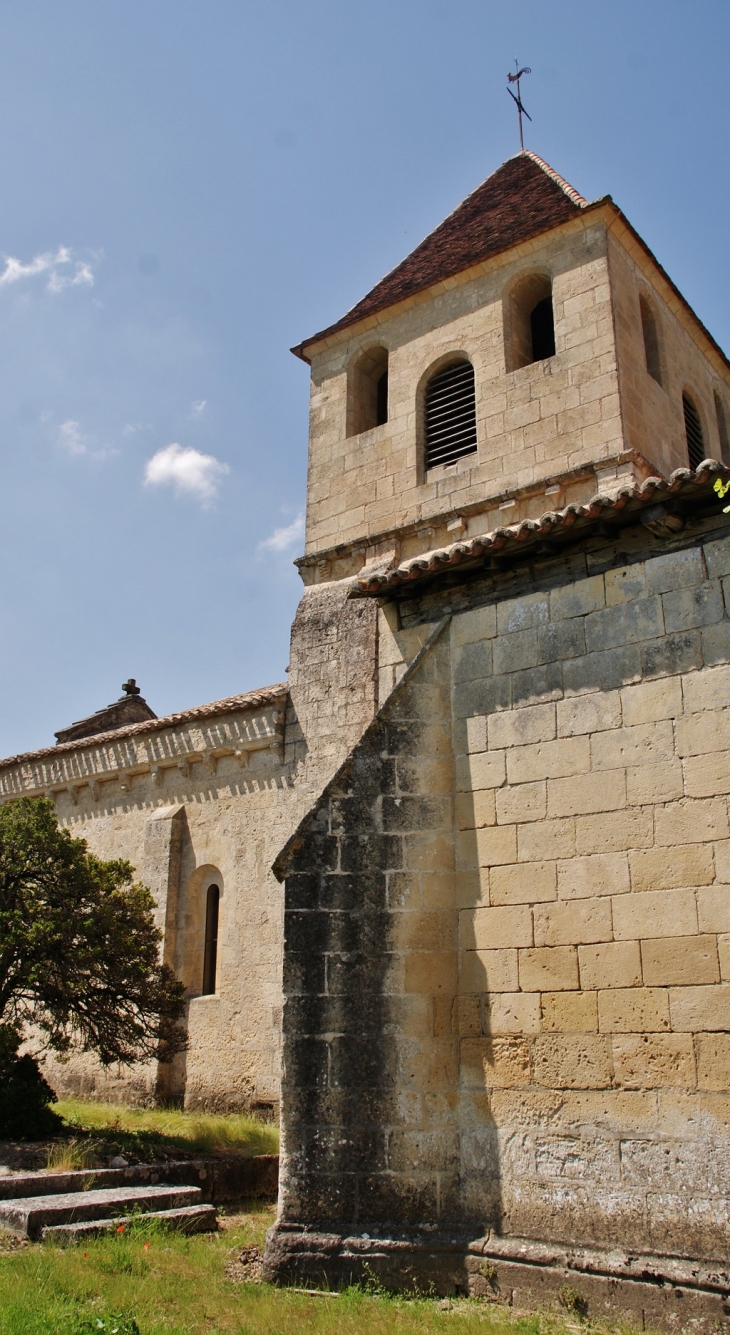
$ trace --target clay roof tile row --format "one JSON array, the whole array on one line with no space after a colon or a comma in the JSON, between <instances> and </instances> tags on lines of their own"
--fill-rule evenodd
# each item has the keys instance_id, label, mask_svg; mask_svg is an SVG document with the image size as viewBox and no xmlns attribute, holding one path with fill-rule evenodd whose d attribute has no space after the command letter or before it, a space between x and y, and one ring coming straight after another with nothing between
<instances>
[{"instance_id":1,"label":"clay roof tile row","mask_svg":"<svg viewBox=\"0 0 730 1335\"><path fill-rule=\"evenodd\" d=\"M585 530L597 519L626 510L640 511L661 501L662 497L689 496L699 487L706 488L715 477L730 478L730 467L709 459L702 462L695 471L685 468L678 469L667 479L657 476L648 477L641 484L624 486L609 494L597 494L584 504L571 504L561 510L549 510L536 519L527 519L413 558L387 573L372 574L358 580L350 596L375 596L401 589L464 563L477 561L494 553L517 555L524 548L553 534L558 535L574 528Z\"/></svg>"}]
</instances>

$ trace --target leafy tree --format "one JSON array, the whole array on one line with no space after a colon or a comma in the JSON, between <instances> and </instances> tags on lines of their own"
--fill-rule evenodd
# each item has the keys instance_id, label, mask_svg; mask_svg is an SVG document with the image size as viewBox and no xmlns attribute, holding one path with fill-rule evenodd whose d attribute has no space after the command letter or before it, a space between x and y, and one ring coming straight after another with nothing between
<instances>
[{"instance_id":1,"label":"leafy tree","mask_svg":"<svg viewBox=\"0 0 730 1335\"><path fill-rule=\"evenodd\" d=\"M134 868L124 860L103 861L88 850L86 842L59 828L52 802L41 798L24 798L0 808L0 1082L19 1079L17 1048L29 1029L42 1038L44 1047L64 1055L74 1046L97 1055L103 1065L152 1059L166 1061L185 1046L184 1033L177 1023L183 1008L183 986L168 967L159 963L161 934L154 924L152 896L147 888L134 880Z\"/></svg>"}]
</instances>

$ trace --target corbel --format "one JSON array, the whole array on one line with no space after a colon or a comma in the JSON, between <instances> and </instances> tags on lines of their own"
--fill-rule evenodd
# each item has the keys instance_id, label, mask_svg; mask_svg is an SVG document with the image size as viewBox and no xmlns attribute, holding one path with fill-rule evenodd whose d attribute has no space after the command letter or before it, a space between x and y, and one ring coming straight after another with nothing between
<instances>
[{"instance_id":1,"label":"corbel","mask_svg":"<svg viewBox=\"0 0 730 1335\"><path fill-rule=\"evenodd\" d=\"M162 786L163 780L163 769L158 765L153 765L150 769L150 773L153 785L156 787Z\"/></svg>"},{"instance_id":2,"label":"corbel","mask_svg":"<svg viewBox=\"0 0 730 1335\"><path fill-rule=\"evenodd\" d=\"M183 778L189 778L190 774L190 759L186 757L179 760L176 764Z\"/></svg>"},{"instance_id":3,"label":"corbel","mask_svg":"<svg viewBox=\"0 0 730 1335\"><path fill-rule=\"evenodd\" d=\"M120 790L124 793L130 793L132 786L132 776L127 772L122 771L119 775Z\"/></svg>"}]
</instances>

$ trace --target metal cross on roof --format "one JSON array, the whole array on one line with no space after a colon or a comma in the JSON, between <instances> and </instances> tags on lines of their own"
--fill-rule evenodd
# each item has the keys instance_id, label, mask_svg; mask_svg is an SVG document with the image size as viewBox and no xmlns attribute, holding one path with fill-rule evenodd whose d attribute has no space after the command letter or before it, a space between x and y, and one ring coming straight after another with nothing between
<instances>
[{"instance_id":1,"label":"metal cross on roof","mask_svg":"<svg viewBox=\"0 0 730 1335\"><path fill-rule=\"evenodd\" d=\"M520 146L521 150L524 149L523 132L523 124L522 120L523 114L531 121L531 117L522 104L520 90L520 80L522 76L531 73L531 69L528 67L519 68L517 59L515 59L515 74L507 73L508 85L507 91L516 103L518 111ZM509 86L512 82L516 84L517 90L516 95Z\"/></svg>"}]
</instances>

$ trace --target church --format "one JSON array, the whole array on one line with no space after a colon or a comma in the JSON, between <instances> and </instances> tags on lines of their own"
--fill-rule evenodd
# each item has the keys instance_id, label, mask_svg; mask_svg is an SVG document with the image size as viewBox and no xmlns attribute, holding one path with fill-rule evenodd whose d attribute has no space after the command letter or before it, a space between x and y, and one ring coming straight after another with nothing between
<instances>
[{"instance_id":1,"label":"church","mask_svg":"<svg viewBox=\"0 0 730 1335\"><path fill-rule=\"evenodd\" d=\"M578 1314L629 1316L644 1325L713 1330L728 1324L730 1218L730 546L730 362L610 196L589 202L531 151L510 158L343 318L292 349L312 369L306 539L287 681L158 719L130 680L121 700L59 733L57 745L0 762L0 801L31 793L52 797L60 820L102 856L128 857L155 896L165 958L186 983L188 1050L169 1066L105 1072L86 1056L47 1066L59 1091L281 1114L280 1214L268 1240L264 1274L280 1282L336 1285L371 1276L392 1287L492 1296L525 1308L555 1299Z\"/></svg>"}]
</instances>

